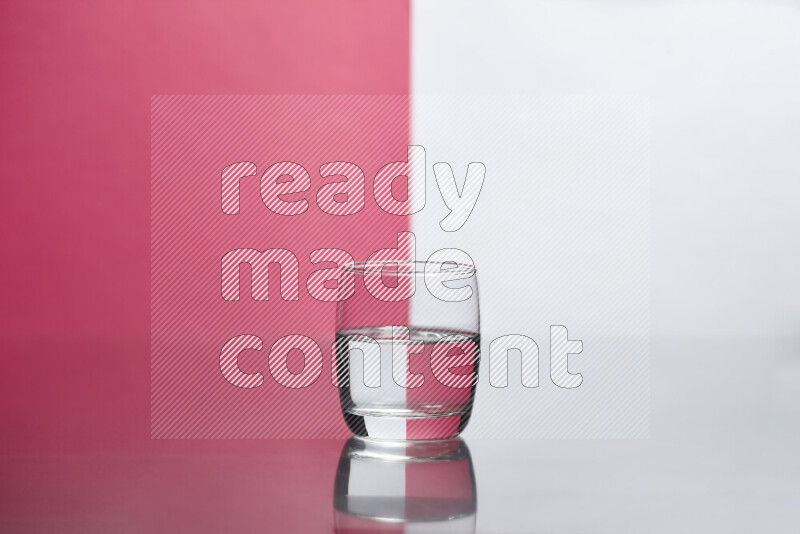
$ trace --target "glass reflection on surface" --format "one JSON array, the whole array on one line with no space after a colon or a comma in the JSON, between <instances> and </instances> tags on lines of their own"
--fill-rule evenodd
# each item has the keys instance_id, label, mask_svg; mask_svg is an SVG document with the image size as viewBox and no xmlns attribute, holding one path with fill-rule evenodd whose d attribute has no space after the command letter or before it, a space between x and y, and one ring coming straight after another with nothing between
<instances>
[{"instance_id":1,"label":"glass reflection on surface","mask_svg":"<svg viewBox=\"0 0 800 534\"><path fill-rule=\"evenodd\" d=\"M341 454L335 481L334 514L336 532L340 534L374 532L415 533L471 533L475 531L477 500L474 474L469 450L464 440L456 439L431 442L383 442L353 437L345 445Z\"/></svg>"}]
</instances>

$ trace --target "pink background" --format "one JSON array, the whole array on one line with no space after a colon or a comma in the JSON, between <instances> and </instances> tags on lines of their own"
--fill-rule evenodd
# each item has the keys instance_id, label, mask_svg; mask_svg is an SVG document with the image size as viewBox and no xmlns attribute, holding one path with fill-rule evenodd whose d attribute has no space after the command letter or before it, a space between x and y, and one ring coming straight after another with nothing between
<instances>
[{"instance_id":1,"label":"pink background","mask_svg":"<svg viewBox=\"0 0 800 534\"><path fill-rule=\"evenodd\" d=\"M155 2L3 2L0 20L0 43L4 81L1 93L4 194L0 198L6 223L3 233L4 308L0 324L5 366L0 381L4 407L0 416L3 450L52 450L144 446L149 439L149 292L150 98L156 94L407 94L409 88L409 8L407 2L194 2L172 0Z\"/></svg>"}]
</instances>

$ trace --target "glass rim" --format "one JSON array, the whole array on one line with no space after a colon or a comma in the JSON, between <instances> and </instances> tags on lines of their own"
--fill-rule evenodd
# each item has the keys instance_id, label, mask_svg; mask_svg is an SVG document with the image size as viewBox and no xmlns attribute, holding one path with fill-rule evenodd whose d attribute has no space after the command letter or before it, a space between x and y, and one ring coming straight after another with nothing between
<instances>
[{"instance_id":1,"label":"glass rim","mask_svg":"<svg viewBox=\"0 0 800 534\"><path fill-rule=\"evenodd\" d=\"M349 262L340 267L343 271L361 275L372 274L387 274L401 276L428 275L473 275L477 274L477 268L473 265L460 263L455 261L425 261L397 260L395 261L371 261ZM431 270L429 266L435 266ZM449 265L449 268L442 268Z\"/></svg>"}]
</instances>

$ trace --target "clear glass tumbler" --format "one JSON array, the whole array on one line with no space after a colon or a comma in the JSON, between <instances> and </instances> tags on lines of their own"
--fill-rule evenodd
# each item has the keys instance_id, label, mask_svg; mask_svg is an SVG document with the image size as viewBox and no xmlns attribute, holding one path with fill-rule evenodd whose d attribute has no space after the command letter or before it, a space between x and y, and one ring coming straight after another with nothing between
<instances>
[{"instance_id":1,"label":"clear glass tumbler","mask_svg":"<svg viewBox=\"0 0 800 534\"><path fill-rule=\"evenodd\" d=\"M344 285L352 295L338 303L336 343L336 361L342 411L347 425L355 435L369 438L395 440L435 440L451 438L462 432L469 420L473 406L480 356L480 326L477 278L474 266L447 261L439 262L394 261L353 263L343 267L350 280Z\"/></svg>"}]
</instances>

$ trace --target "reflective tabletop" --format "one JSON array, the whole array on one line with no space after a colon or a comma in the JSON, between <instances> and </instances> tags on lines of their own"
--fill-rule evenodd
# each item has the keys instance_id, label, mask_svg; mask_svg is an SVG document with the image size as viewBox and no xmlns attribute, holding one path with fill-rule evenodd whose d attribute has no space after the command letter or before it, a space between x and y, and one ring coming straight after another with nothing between
<instances>
[{"instance_id":1,"label":"reflective tabletop","mask_svg":"<svg viewBox=\"0 0 800 534\"><path fill-rule=\"evenodd\" d=\"M684 344L657 343L653 346L651 439L635 440L499 440L459 439L429 444L384 444L359 440L129 440L122 443L28 444L7 439L0 461L2 480L0 523L3 532L472 532L484 533L587 532L796 532L800 521L800 461L796 452L800 449L800 348L790 344L770 343Z\"/></svg>"}]
</instances>

